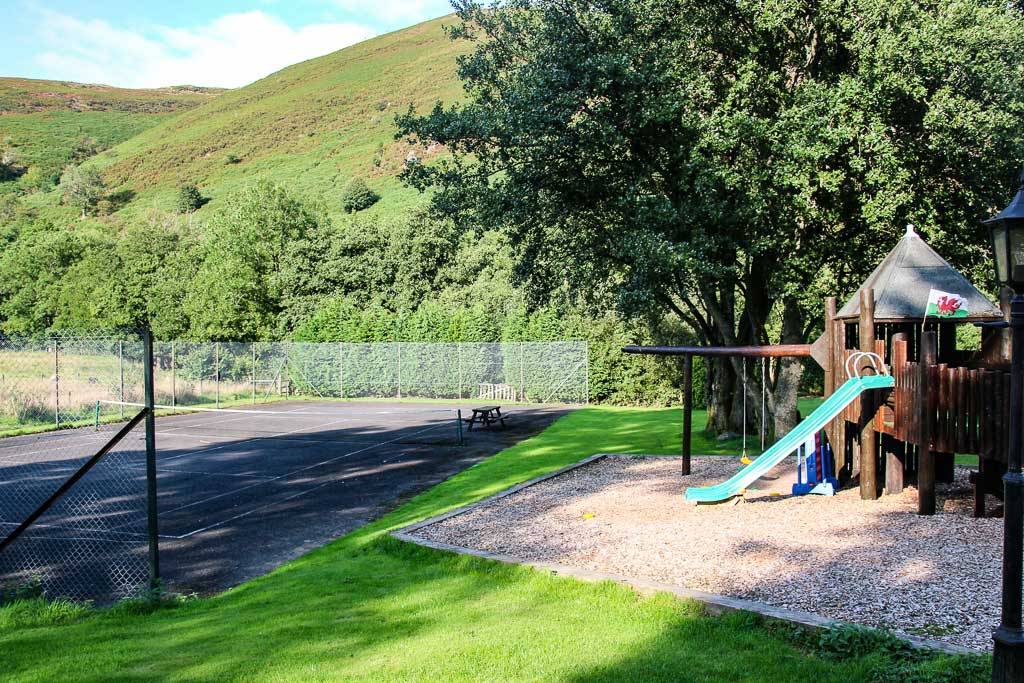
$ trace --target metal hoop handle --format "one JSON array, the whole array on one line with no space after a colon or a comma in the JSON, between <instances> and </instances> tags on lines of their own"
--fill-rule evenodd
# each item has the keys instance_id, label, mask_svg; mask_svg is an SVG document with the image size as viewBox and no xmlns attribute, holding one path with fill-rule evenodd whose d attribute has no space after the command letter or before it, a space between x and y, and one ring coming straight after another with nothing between
<instances>
[{"instance_id":1,"label":"metal hoop handle","mask_svg":"<svg viewBox=\"0 0 1024 683\"><path fill-rule=\"evenodd\" d=\"M860 371L856 366L860 359L865 358L869 360L873 370L876 375L889 375L888 369L885 365L884 360L877 353L871 352L858 351L850 355L845 364L845 368L848 378L860 377Z\"/></svg>"}]
</instances>

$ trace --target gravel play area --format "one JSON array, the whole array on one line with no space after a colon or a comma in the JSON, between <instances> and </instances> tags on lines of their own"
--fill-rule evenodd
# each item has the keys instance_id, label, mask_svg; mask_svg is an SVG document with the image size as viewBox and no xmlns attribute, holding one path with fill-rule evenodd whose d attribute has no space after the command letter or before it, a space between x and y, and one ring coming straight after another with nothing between
<instances>
[{"instance_id":1,"label":"gravel play area","mask_svg":"<svg viewBox=\"0 0 1024 683\"><path fill-rule=\"evenodd\" d=\"M939 513L932 517L917 516L915 491L863 502L854 487L832 497L788 495L796 470L791 464L777 467L742 498L726 504L696 506L683 502L683 487L707 485L725 480L740 466L737 458L694 457L691 476L681 477L677 458L608 457L414 532L420 538L535 561L543 561L650 580L745 599L977 649L990 649L992 632L999 620L1002 519L972 519L967 469L958 467L955 484L939 485Z\"/></svg>"}]
</instances>

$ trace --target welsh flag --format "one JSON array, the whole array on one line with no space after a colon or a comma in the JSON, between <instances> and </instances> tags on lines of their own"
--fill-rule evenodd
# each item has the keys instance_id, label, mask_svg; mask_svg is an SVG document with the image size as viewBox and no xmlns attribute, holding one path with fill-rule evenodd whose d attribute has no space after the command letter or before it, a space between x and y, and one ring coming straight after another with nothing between
<instances>
[{"instance_id":1,"label":"welsh flag","mask_svg":"<svg viewBox=\"0 0 1024 683\"><path fill-rule=\"evenodd\" d=\"M965 298L957 294L930 289L926 313L926 317L951 318L964 318L968 316L968 311Z\"/></svg>"}]
</instances>

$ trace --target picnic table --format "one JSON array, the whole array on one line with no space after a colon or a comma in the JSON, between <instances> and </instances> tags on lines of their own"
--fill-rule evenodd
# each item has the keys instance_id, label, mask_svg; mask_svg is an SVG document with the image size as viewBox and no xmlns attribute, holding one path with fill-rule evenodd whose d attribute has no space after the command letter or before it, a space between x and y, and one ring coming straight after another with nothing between
<instances>
[{"instance_id":1,"label":"picnic table","mask_svg":"<svg viewBox=\"0 0 1024 683\"><path fill-rule=\"evenodd\" d=\"M504 430L506 416L502 416L500 406L485 406L471 409L472 413L471 417L465 418L468 423L468 431L472 431L473 427L477 424L488 427L498 422Z\"/></svg>"}]
</instances>

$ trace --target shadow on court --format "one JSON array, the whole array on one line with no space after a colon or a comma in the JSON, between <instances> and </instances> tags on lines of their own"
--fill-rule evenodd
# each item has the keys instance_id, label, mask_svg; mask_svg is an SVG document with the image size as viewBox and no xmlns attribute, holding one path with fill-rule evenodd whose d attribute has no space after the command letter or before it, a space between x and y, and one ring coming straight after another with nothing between
<instances>
[{"instance_id":1,"label":"shadow on court","mask_svg":"<svg viewBox=\"0 0 1024 683\"><path fill-rule=\"evenodd\" d=\"M157 418L157 474L161 570L170 591L206 594L235 586L366 524L413 495L541 430L572 408L564 406L513 406L507 428L464 431L464 445L458 446L455 414L450 404L291 402L249 410L194 412ZM146 536L144 450L140 428L82 480L80 490L53 508L0 558L0 578L18 578L9 566L29 562L70 589L60 592L104 601L119 597L145 566ZM0 495L18 490L3 508L0 531L5 535L19 515L25 516L77 467L82 456L62 457L58 444L97 436L58 433L0 440ZM37 453L30 458L4 458L4 453ZM85 452L93 445L90 441L74 450Z\"/></svg>"}]
</instances>

